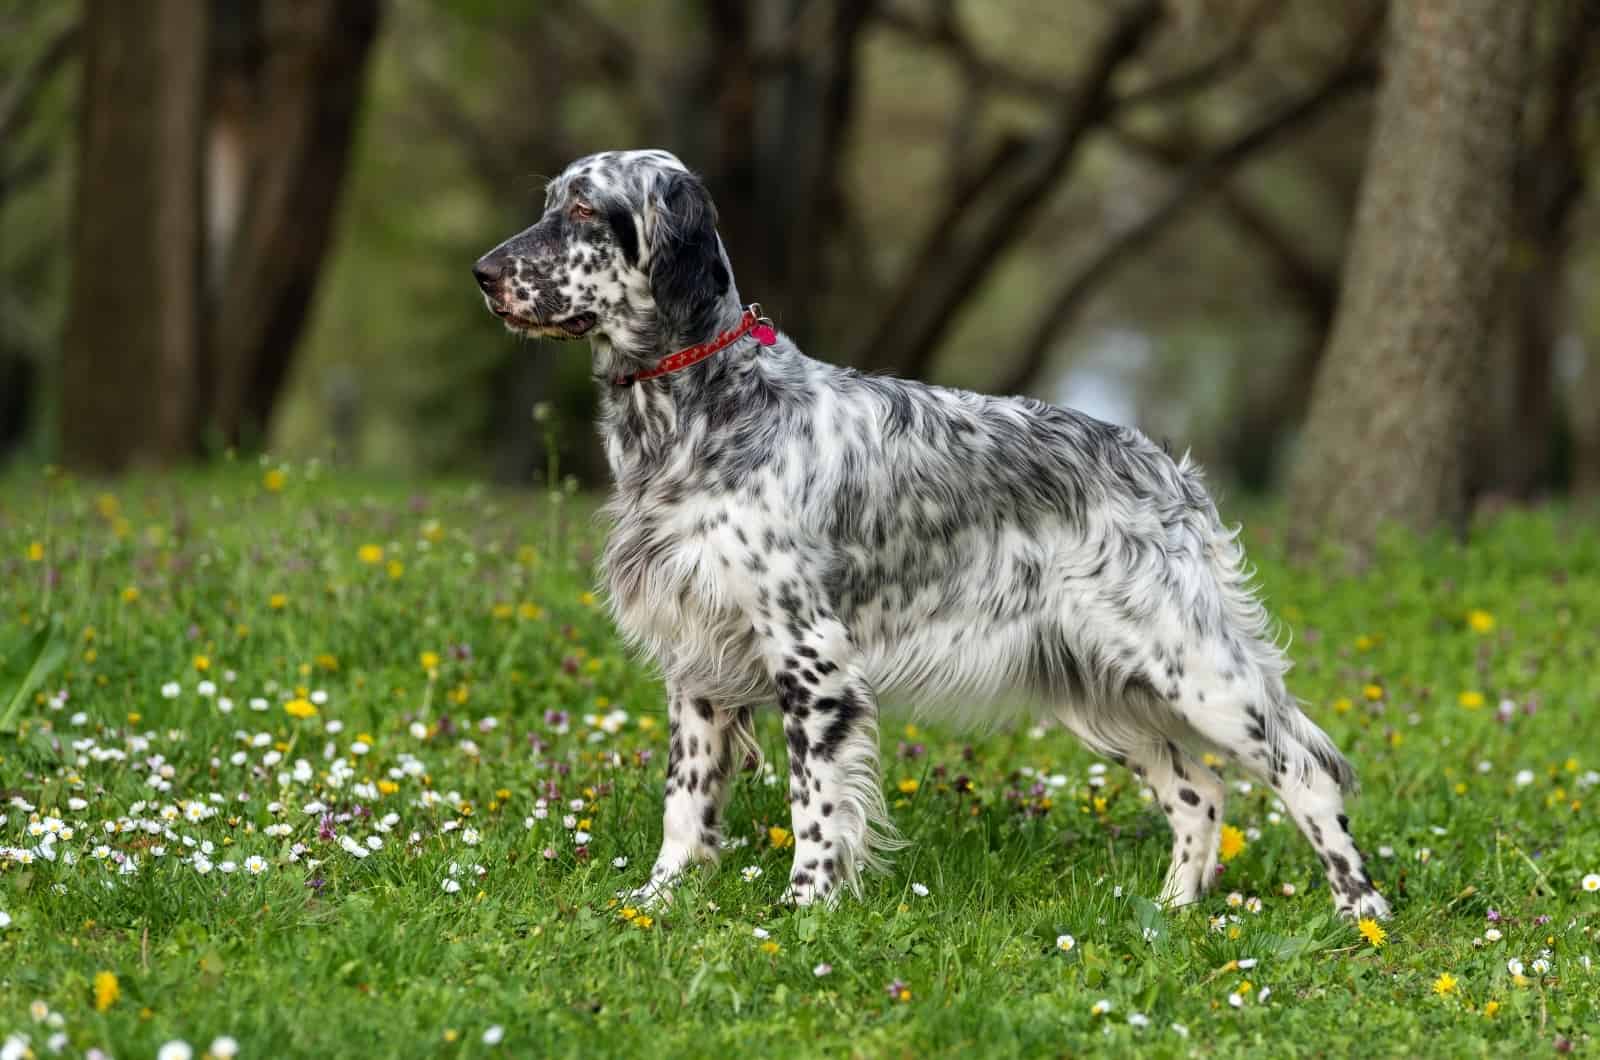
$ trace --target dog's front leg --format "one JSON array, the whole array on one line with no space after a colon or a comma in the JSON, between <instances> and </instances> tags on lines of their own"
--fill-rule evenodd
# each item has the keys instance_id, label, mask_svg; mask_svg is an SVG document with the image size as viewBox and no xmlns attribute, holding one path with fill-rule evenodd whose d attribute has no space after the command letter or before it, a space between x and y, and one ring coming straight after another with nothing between
<instances>
[{"instance_id":1,"label":"dog's front leg","mask_svg":"<svg viewBox=\"0 0 1600 1060\"><path fill-rule=\"evenodd\" d=\"M797 904L836 899L842 886L858 891L858 875L862 869L883 867L882 852L898 844L885 804L878 766L878 709L875 694L865 678L860 657L846 629L826 611L790 596L779 603L787 613L768 626L766 650L783 715L789 754L792 828L796 844L788 897Z\"/></svg>"},{"instance_id":2,"label":"dog's front leg","mask_svg":"<svg viewBox=\"0 0 1600 1060\"><path fill-rule=\"evenodd\" d=\"M668 683L669 751L665 789L662 845L647 884L632 893L634 898L656 902L670 901L672 882L693 862L716 862L722 837L722 812L731 787L735 736L740 714L718 709L710 700Z\"/></svg>"}]
</instances>

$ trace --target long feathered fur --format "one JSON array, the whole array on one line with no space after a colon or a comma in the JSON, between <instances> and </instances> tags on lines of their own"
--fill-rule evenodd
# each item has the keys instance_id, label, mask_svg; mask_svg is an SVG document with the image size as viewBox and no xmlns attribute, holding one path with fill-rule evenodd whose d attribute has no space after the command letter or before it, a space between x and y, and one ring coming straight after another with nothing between
<instances>
[{"instance_id":1,"label":"long feathered fur","mask_svg":"<svg viewBox=\"0 0 1600 1060\"><path fill-rule=\"evenodd\" d=\"M1271 782L1320 852L1342 910L1365 915L1385 912L1346 828L1340 795L1354 784L1350 765L1286 690L1286 666L1234 532L1223 526L1194 464L1173 458L1137 431L1023 397L994 397L862 374L808 358L784 335L767 348L748 338L687 369L625 386L613 380L729 328L744 312L708 194L697 178L666 152L617 152L582 159L549 185L545 217L479 263L490 307L521 333L588 335L601 388L600 429L615 482L602 573L619 630L662 670L672 722L664 846L647 889L659 897L688 863L715 857L732 750L749 747L749 711L777 700L788 740L796 854L790 893L805 902L855 888L899 841L886 807L878 769L878 694L968 725L994 725L1025 709L1059 720L1097 750L1127 764L1151 786L1174 827L1173 865L1163 897L1191 902L1207 887L1220 831L1222 790L1195 753L1216 750Z\"/></svg>"}]
</instances>

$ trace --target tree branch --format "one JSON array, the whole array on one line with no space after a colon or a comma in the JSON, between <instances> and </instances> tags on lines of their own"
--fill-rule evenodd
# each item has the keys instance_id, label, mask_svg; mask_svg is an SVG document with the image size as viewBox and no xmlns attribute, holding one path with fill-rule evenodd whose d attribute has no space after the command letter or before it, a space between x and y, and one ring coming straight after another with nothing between
<instances>
[{"instance_id":1,"label":"tree branch","mask_svg":"<svg viewBox=\"0 0 1600 1060\"><path fill-rule=\"evenodd\" d=\"M887 27L909 38L935 46L948 53L965 74L1000 91L1031 98L1056 106L1075 97L1075 86L1049 77L1017 70L986 58L961 27L951 5L942 5L939 15L929 23L892 4L881 4L876 11L876 18Z\"/></svg>"},{"instance_id":2,"label":"tree branch","mask_svg":"<svg viewBox=\"0 0 1600 1060\"><path fill-rule=\"evenodd\" d=\"M8 143L26 124L42 89L58 66L77 50L80 40L81 24L73 23L59 29L47 42L45 46L11 81L0 98L0 144Z\"/></svg>"},{"instance_id":3,"label":"tree branch","mask_svg":"<svg viewBox=\"0 0 1600 1060\"><path fill-rule=\"evenodd\" d=\"M1328 78L1298 98L1278 108L1232 140L1204 154L1189 165L1162 201L1111 241L1056 290L1024 344L1021 359L995 387L1001 392L1020 392L1032 382L1047 361L1057 336L1121 263L1157 238L1164 230L1242 164L1263 152L1353 91L1370 85L1375 79L1375 66L1366 62L1344 63Z\"/></svg>"},{"instance_id":4,"label":"tree branch","mask_svg":"<svg viewBox=\"0 0 1600 1060\"><path fill-rule=\"evenodd\" d=\"M1258 0L1245 16L1239 29L1225 47L1211 57L1177 73L1125 93L1116 100L1118 110L1167 101L1205 89L1240 68L1251 55L1260 29L1281 9L1283 0Z\"/></svg>"},{"instance_id":5,"label":"tree branch","mask_svg":"<svg viewBox=\"0 0 1600 1060\"><path fill-rule=\"evenodd\" d=\"M1271 212L1234 184L1224 183L1216 192L1221 210L1233 227L1257 245L1272 262L1279 286L1297 305L1316 330L1323 330L1331 320L1337 292L1337 270L1317 261L1295 242L1294 238ZM1169 170L1180 171L1194 164L1201 153L1199 145L1145 136L1116 126L1111 133L1116 144L1143 159Z\"/></svg>"},{"instance_id":6,"label":"tree branch","mask_svg":"<svg viewBox=\"0 0 1600 1060\"><path fill-rule=\"evenodd\" d=\"M980 199L953 198L920 244L882 317L850 359L854 363L909 374L923 368L957 314L974 295L986 271L1023 229L1054 185L1087 134L1108 115L1111 102L1110 83L1123 63L1142 48L1164 16L1161 0L1140 0L1126 7L1098 45L1077 88L1050 129L1033 140L1012 165L987 165L993 192Z\"/></svg>"}]
</instances>

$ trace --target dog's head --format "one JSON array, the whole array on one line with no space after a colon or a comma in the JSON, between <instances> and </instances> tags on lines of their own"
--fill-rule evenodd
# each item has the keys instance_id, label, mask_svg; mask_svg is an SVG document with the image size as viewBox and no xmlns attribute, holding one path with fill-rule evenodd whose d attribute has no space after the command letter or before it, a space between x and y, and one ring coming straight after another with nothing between
<instances>
[{"instance_id":1,"label":"dog's head","mask_svg":"<svg viewBox=\"0 0 1600 1060\"><path fill-rule=\"evenodd\" d=\"M718 311L734 294L730 268L716 229L716 211L704 186L673 154L658 150L600 153L577 160L547 185L544 214L537 223L486 253L473 267L489 309L516 333L553 338L591 337L624 360L649 361L676 347L703 340L700 330L714 328Z\"/></svg>"}]
</instances>

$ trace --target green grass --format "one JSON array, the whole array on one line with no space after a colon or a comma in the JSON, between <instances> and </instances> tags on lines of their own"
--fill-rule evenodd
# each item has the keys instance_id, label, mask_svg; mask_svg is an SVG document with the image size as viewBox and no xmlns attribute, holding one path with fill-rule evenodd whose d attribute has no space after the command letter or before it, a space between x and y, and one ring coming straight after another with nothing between
<instances>
[{"instance_id":1,"label":"green grass","mask_svg":"<svg viewBox=\"0 0 1600 1060\"><path fill-rule=\"evenodd\" d=\"M977 737L886 718L883 761L895 820L913 843L857 903L798 912L778 904L789 858L768 830L788 823L785 787L747 774L729 808L730 849L720 871L687 882L669 908L629 921L613 894L642 880L656 851L666 732L659 685L623 651L588 591L597 536L574 498L562 505L457 486L402 487L291 468L275 492L258 468L103 486L36 474L0 480L0 705L0 715L36 654L64 656L0 738L0 848L37 849L29 826L56 817L75 833L52 844L56 859L0 857L0 1035L26 1034L41 1057L58 1031L69 1055L151 1056L164 1041L236 1037L246 1055L1049 1055L1143 1050L1152 1055L1542 1055L1563 1040L1592 1051L1600 999L1600 897L1579 882L1599 870L1600 528L1569 511L1509 514L1476 529L1472 546L1395 540L1361 579L1288 569L1265 516L1246 533L1272 608L1295 631L1293 687L1357 765L1365 786L1351 822L1397 912L1381 949L1335 918L1313 854L1262 788L1230 793L1226 819L1251 837L1203 906L1168 914L1152 905L1169 847L1165 826L1130 777L1114 767L1091 787L1093 758L1060 731L1008 731ZM365 859L320 838L315 802L372 816L332 822L337 835L364 841L391 812L399 819ZM168 837L105 822L159 820L166 806L180 811ZM782 733L768 715L761 736L782 776ZM114 973L120 996L97 1012L93 981ZM213 844L202 875L182 837ZM592 836L582 852L561 818L571 813ZM314 717L294 718L284 704L321 697ZM1260 898L1261 912L1228 905L1228 893Z\"/></svg>"}]
</instances>

